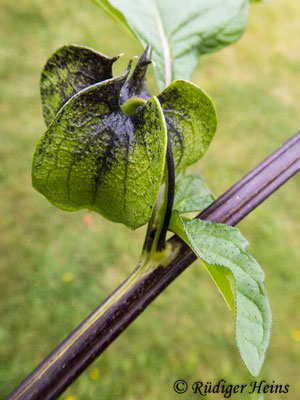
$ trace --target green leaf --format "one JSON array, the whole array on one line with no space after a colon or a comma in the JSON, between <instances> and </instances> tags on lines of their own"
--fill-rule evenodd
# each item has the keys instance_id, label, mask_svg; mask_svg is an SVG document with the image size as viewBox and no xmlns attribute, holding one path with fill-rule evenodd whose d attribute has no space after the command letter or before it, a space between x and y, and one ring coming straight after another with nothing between
<instances>
[{"instance_id":1,"label":"green leaf","mask_svg":"<svg viewBox=\"0 0 300 400\"><path fill-rule=\"evenodd\" d=\"M57 207L70 211L86 208L96 211L108 219L116 222L120 222L133 229L143 225L150 219L162 179L164 169L167 138L165 122L159 101L154 97L150 100L133 115L126 115L122 112L119 102L120 92L128 75L129 71L117 78L98 83L82 90L71 98L60 110L39 143L33 158L32 177L33 186Z\"/></svg>"},{"instance_id":2,"label":"green leaf","mask_svg":"<svg viewBox=\"0 0 300 400\"><path fill-rule=\"evenodd\" d=\"M88 47L76 45L67 45L57 50L48 60L42 72L41 77L40 86L44 118L47 126L49 126L62 106L74 95L87 87L105 80L112 78L112 65L119 57L110 58L95 50Z\"/></svg>"},{"instance_id":3,"label":"green leaf","mask_svg":"<svg viewBox=\"0 0 300 400\"><path fill-rule=\"evenodd\" d=\"M248 243L236 228L221 224L216 224L198 219L190 220L182 219L177 212L173 212L170 229L181 237L191 248L198 257L203 261L226 301L235 319L235 328L237 344L242 358L253 376L257 376L262 366L269 341L272 321L270 305L264 284L264 274L258 263L246 250Z\"/></svg>"},{"instance_id":4,"label":"green leaf","mask_svg":"<svg viewBox=\"0 0 300 400\"><path fill-rule=\"evenodd\" d=\"M211 192L205 184L201 175L199 174L194 174L190 175L187 175L182 178L177 186L174 201L173 209L177 210L180 214L182 213L195 212L195 211L199 212L203 210L209 206L215 199L215 198Z\"/></svg>"},{"instance_id":5,"label":"green leaf","mask_svg":"<svg viewBox=\"0 0 300 400\"><path fill-rule=\"evenodd\" d=\"M164 113L172 146L175 168L177 173L200 159L205 153L214 136L217 126L217 119L215 107L210 97L196 85L186 81L175 81L164 90L158 97Z\"/></svg>"},{"instance_id":6,"label":"green leaf","mask_svg":"<svg viewBox=\"0 0 300 400\"><path fill-rule=\"evenodd\" d=\"M155 72L158 83L161 90L177 79L189 79L195 67L200 56L219 50L239 39L246 28L249 0L196 0L183 1L165 0L141 0L137 1L127 0L91 0L111 16L118 20L133 31L144 47L150 43L153 48L153 58L156 64Z\"/></svg>"}]
</instances>

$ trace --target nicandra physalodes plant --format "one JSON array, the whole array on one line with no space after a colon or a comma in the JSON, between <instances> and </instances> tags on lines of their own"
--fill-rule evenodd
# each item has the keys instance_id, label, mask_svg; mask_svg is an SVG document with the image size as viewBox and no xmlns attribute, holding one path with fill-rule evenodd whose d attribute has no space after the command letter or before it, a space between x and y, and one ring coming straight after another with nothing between
<instances>
[{"instance_id":1,"label":"nicandra physalodes plant","mask_svg":"<svg viewBox=\"0 0 300 400\"><path fill-rule=\"evenodd\" d=\"M118 57L110 58L88 47L72 45L62 47L51 56L44 67L41 78L41 93L44 117L47 129L37 146L33 159L32 174L33 186L57 207L70 211L86 208L97 212L111 221L122 223L131 228L135 229L147 223L151 217L160 187L164 179L168 140L173 154L175 172L178 173L201 158L207 149L215 133L217 122L215 107L207 94L194 84L181 80L174 81L157 97L150 95L145 82L147 66L151 63L149 46L140 58L130 78L130 65L123 75L113 78L112 67Z\"/></svg>"}]
</instances>

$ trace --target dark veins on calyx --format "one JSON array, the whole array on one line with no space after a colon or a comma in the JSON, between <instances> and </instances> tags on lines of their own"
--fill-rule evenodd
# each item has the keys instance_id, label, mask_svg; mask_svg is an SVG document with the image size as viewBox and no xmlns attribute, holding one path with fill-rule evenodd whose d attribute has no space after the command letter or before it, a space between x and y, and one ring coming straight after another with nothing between
<instances>
[{"instance_id":1,"label":"dark veins on calyx","mask_svg":"<svg viewBox=\"0 0 300 400\"><path fill-rule=\"evenodd\" d=\"M175 192L175 170L172 147L171 140L170 130L172 130L178 138L183 152L183 140L181 136L181 132L178 132L165 113L165 118L167 126L168 136L168 141L166 155L166 175L168 195L167 200L165 216L157 246L157 251L162 251L165 247L165 241L167 232L171 217L173 207ZM151 56L151 47L149 44L140 58L129 80L124 85L121 91L120 99L122 105L129 99L133 97L141 98L147 101L151 96L146 84L146 75L148 66L152 63ZM150 250L152 243L147 242L145 245L147 250ZM153 239L153 232L152 237Z\"/></svg>"},{"instance_id":2,"label":"dark veins on calyx","mask_svg":"<svg viewBox=\"0 0 300 400\"><path fill-rule=\"evenodd\" d=\"M85 97L89 97L88 103L91 109L87 109L83 104L79 104L85 113L77 112L75 118L70 122L69 131L64 133L72 135L72 129L91 124L93 134L91 138L82 137L82 148L87 152L91 151L93 146L97 146L97 138L100 131L102 137L107 137L107 147L105 152L96 159L97 169L94 184L95 190L110 169L120 148L127 146L128 150L134 138L130 137L133 130L130 125L135 123L138 127L139 113L125 117L119 108L132 98L138 98L147 101L152 97L146 85L146 75L148 66L152 63L151 58L151 47L147 46L129 79L127 79L130 71L131 61L126 72L112 85L108 85L105 89L101 88L101 92L96 90L90 93L82 94L76 101L83 103ZM110 58L91 48L75 45L61 47L46 63L41 78L41 92L44 118L48 127L54 120L57 114L60 119L59 112L72 97L88 87L113 78L112 65L119 57ZM166 155L166 167L165 176L168 188L167 208L161 234L158 243L159 251L165 247L165 238L171 215L174 196L175 177L171 140L174 145L180 148L183 155L183 143L182 132L176 129L176 121L171 122L170 114L171 110L165 109L165 117L168 133L168 143ZM101 127L94 125L93 120L97 115L92 110L92 104L98 105L99 97L103 97L103 101L110 99L109 103L111 110L109 114L103 118L103 123ZM79 162L85 151L77 150L78 154L74 158L73 163ZM50 134L39 151L45 150L51 140ZM122 137L121 133L124 122L127 126L126 133L130 136ZM158 97L162 106L167 95ZM176 162L175 168L180 162L180 158ZM48 99L52 99L51 104Z\"/></svg>"}]
</instances>

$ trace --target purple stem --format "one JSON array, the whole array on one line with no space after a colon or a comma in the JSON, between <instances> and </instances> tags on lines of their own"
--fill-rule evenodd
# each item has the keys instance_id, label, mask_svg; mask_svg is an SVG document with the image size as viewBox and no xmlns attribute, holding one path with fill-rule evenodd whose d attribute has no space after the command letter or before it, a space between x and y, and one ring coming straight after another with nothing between
<instances>
[{"instance_id":1,"label":"purple stem","mask_svg":"<svg viewBox=\"0 0 300 400\"><path fill-rule=\"evenodd\" d=\"M171 262L166 266L157 266L153 271L143 275L99 316L99 312L119 290L139 271L139 266L126 281L113 293L59 346L8 396L6 400L54 400L124 331L160 293L196 259L194 253L177 236L173 236L168 242L171 246ZM210 221L235 225L269 196L300 169L300 133L298 133L255 168L199 215L198 218Z\"/></svg>"}]
</instances>

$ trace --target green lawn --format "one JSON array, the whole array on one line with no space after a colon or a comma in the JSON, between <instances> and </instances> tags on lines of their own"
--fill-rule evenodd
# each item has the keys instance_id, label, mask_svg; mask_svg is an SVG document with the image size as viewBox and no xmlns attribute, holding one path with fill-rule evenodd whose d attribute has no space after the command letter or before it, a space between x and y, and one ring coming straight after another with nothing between
<instances>
[{"instance_id":1,"label":"green lawn","mask_svg":"<svg viewBox=\"0 0 300 400\"><path fill-rule=\"evenodd\" d=\"M115 71L121 72L130 57L142 53L139 44L122 30L89 1L0 0L0 106L1 122L0 145L0 269L0 301L1 313L0 336L0 399L4 397L129 274L138 258L145 229L132 232L106 221L94 213L67 213L55 208L31 187L31 158L37 142L44 131L39 94L39 77L43 64L55 49L64 44L77 43L91 46L111 56L126 52ZM273 0L265 4L252 5L247 33L236 45L201 60L192 79L211 95L216 104L219 117L219 128L214 142L206 156L194 169L200 168L215 193L219 195L299 129L299 47L300 3L293 0ZM200 263L195 263L150 306L143 314L61 398L71 400L94 400L177 399L172 387L176 379L183 378L190 382L200 380L216 382L222 378L234 383L246 383L253 380L240 359L235 343L231 316L218 292ZM263 369L258 379L290 385L290 393L278 400L296 399L300 392L299 374L300 352L299 294L300 180L296 176L249 216L238 226L251 243L250 250L264 268L274 318L271 342ZM236 400L249 400L241 396L236 396ZM277 399L273 394L264 400ZM149 83L154 87L152 75ZM214 395L211 400L222 398Z\"/></svg>"}]
</instances>

